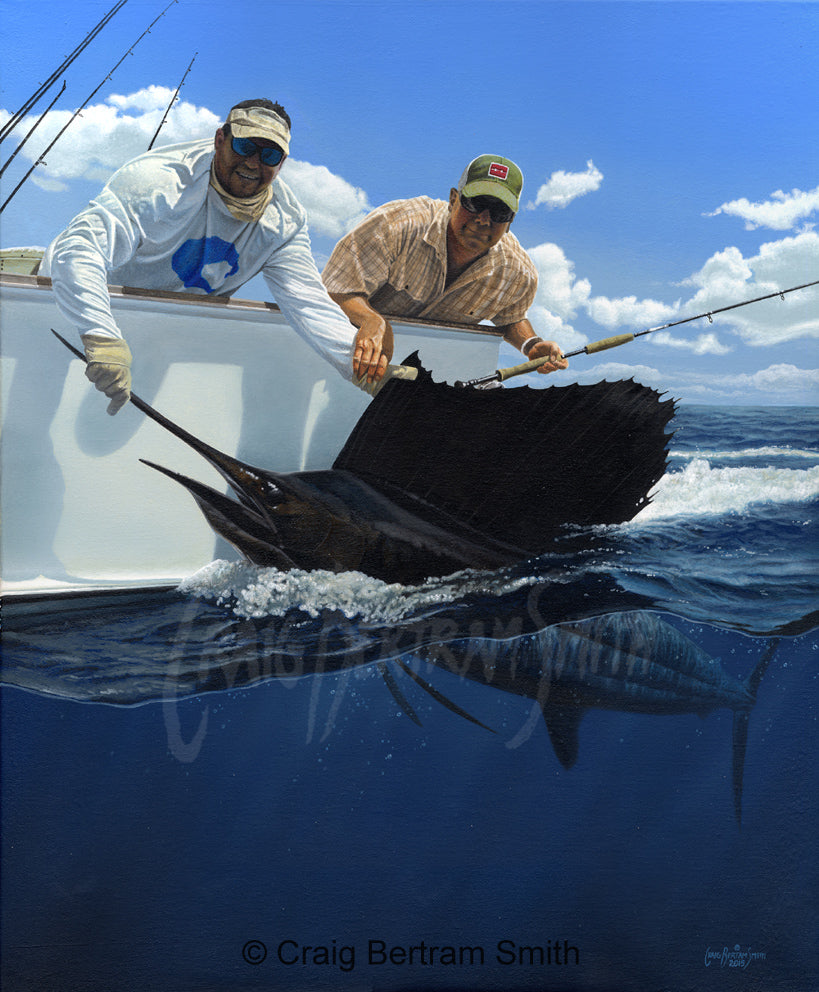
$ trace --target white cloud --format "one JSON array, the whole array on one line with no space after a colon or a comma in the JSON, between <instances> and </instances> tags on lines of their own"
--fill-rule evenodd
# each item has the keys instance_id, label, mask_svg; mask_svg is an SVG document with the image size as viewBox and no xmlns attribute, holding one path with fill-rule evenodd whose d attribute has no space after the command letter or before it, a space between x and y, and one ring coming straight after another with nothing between
<instances>
[{"instance_id":1,"label":"white cloud","mask_svg":"<svg viewBox=\"0 0 819 992\"><path fill-rule=\"evenodd\" d=\"M569 369L560 374L560 384L556 375L547 377L551 380L547 385L565 384L570 381L582 384L590 384L605 380L612 381L633 379L644 384L663 392L669 389L668 382L668 374L650 366L639 364L632 364L613 362L597 362L586 364L585 356L580 356L574 363L570 361Z\"/></svg>"},{"instance_id":2,"label":"white cloud","mask_svg":"<svg viewBox=\"0 0 819 992\"><path fill-rule=\"evenodd\" d=\"M811 231L761 245L756 255L745 258L737 247L730 247L711 256L700 269L682 284L697 287L694 296L681 308L681 312L705 312L773 293L819 279L819 234ZM819 287L811 287L794 293L713 315L713 324L728 327L749 346L769 346L804 337L819 337Z\"/></svg>"},{"instance_id":3,"label":"white cloud","mask_svg":"<svg viewBox=\"0 0 819 992\"><path fill-rule=\"evenodd\" d=\"M727 375L723 372L708 373L681 368L660 370L648 365L611 362L581 365L581 359L571 363L568 370L560 374L560 382L551 376L543 385L554 385L575 382L583 384L605 380L612 381L632 378L665 394L685 402L722 404L734 402L743 405L767 404L772 402L784 405L807 405L819 403L819 369L802 369L789 364L777 364L753 373ZM533 376L535 386L542 384Z\"/></svg>"},{"instance_id":4,"label":"white cloud","mask_svg":"<svg viewBox=\"0 0 819 992\"><path fill-rule=\"evenodd\" d=\"M746 405L763 404L774 402L785 405L805 405L816 404L819 399L819 369L802 369L789 364L777 364L753 373L729 374L692 374L680 373L668 388L677 394L694 401L723 403L733 401Z\"/></svg>"},{"instance_id":5,"label":"white cloud","mask_svg":"<svg viewBox=\"0 0 819 992\"><path fill-rule=\"evenodd\" d=\"M594 165L592 161L588 159L586 172L573 173L560 170L553 173L547 183L540 186L536 195L535 201L527 204L527 209L532 209L544 203L548 209L564 208L573 200L590 192L596 191L600 186L603 180L603 175Z\"/></svg>"},{"instance_id":6,"label":"white cloud","mask_svg":"<svg viewBox=\"0 0 819 992\"><path fill-rule=\"evenodd\" d=\"M812 391L819 398L819 369L800 369L790 364L777 364L751 374L728 377L726 385L730 387L737 386L741 387L746 385L761 392L774 392L781 393L785 392Z\"/></svg>"},{"instance_id":7,"label":"white cloud","mask_svg":"<svg viewBox=\"0 0 819 992\"><path fill-rule=\"evenodd\" d=\"M654 345L671 347L680 350L687 350L696 355L724 355L730 353L733 349L720 343L717 337L713 333L701 334L696 338L692 340L675 336L667 331L659 331L651 336L650 341Z\"/></svg>"},{"instance_id":8,"label":"white cloud","mask_svg":"<svg viewBox=\"0 0 819 992\"><path fill-rule=\"evenodd\" d=\"M306 210L311 231L335 238L341 237L359 223L371 209L364 191L331 172L324 166L319 166L293 159L288 159L282 171L282 178L292 189Z\"/></svg>"},{"instance_id":9,"label":"white cloud","mask_svg":"<svg viewBox=\"0 0 819 992\"><path fill-rule=\"evenodd\" d=\"M753 230L759 227L765 227L777 230L788 230L794 228L799 221L806 220L819 209L819 187L807 192L795 189L788 193L778 190L771 194L767 201L753 202L744 197L723 204L714 211L703 216L712 217L721 214L738 217L745 220L745 230ZM806 228L812 228L812 224L805 224Z\"/></svg>"},{"instance_id":10,"label":"white cloud","mask_svg":"<svg viewBox=\"0 0 819 992\"><path fill-rule=\"evenodd\" d=\"M573 263L568 260L560 247L552 243L544 243L527 251L538 272L538 287L534 303L529 312L530 321L541 336L559 341L564 352L575 350L588 343L588 337L576 331L569 322L576 317L579 310L586 305L591 287L588 280L576 280Z\"/></svg>"},{"instance_id":11,"label":"white cloud","mask_svg":"<svg viewBox=\"0 0 819 992\"><path fill-rule=\"evenodd\" d=\"M579 307L587 303L590 291L589 280L575 280L574 265L559 246L553 243L543 243L527 251L537 269L539 281L535 302L547 304L552 311L562 317L570 319L575 316Z\"/></svg>"},{"instance_id":12,"label":"white cloud","mask_svg":"<svg viewBox=\"0 0 819 992\"><path fill-rule=\"evenodd\" d=\"M31 181L46 192L63 191L70 180L82 179L104 184L115 170L131 159L147 151L175 90L159 86L150 86L129 94L113 94L102 103L89 106L73 121L48 154L46 161L32 173ZM317 233L338 238L360 221L370 208L364 191L353 186L324 167L291 159L285 165L283 178L294 190L306 209L310 228ZM223 120L208 109L178 100L169 112L153 147L212 137ZM71 118L72 111L51 111L19 155L33 163ZM25 135L36 119L30 116L20 123L18 134ZM0 111L0 119L9 115Z\"/></svg>"},{"instance_id":13,"label":"white cloud","mask_svg":"<svg viewBox=\"0 0 819 992\"><path fill-rule=\"evenodd\" d=\"M164 110L169 103L174 91L166 87L152 85L130 94L112 94L106 99L107 103L122 110L137 110L145 112L149 112L159 109ZM174 110L175 112L181 104L176 103Z\"/></svg>"},{"instance_id":14,"label":"white cloud","mask_svg":"<svg viewBox=\"0 0 819 992\"><path fill-rule=\"evenodd\" d=\"M651 299L639 300L634 296L613 299L600 296L589 299L586 308L591 318L600 325L609 329L624 326L645 328L670 321L679 311L679 302L669 305Z\"/></svg>"},{"instance_id":15,"label":"white cloud","mask_svg":"<svg viewBox=\"0 0 819 992\"><path fill-rule=\"evenodd\" d=\"M819 286L788 293L781 300L778 292L819 279L819 233L808 232L761 245L755 255L745 258L738 247L728 247L712 255L699 270L678 285L695 289L691 297L668 304L649 298L592 296L589 279L576 279L574 264L556 244L542 244L528 251L539 272L539 289L529 317L539 334L558 340L565 352L576 350L599 336L593 329L588 337L572 325L583 314L610 332L620 328L638 330L659 327L647 340L661 346L688 351L695 355L726 355L734 348L722 338L731 333L749 346L775 346L800 338L819 337ZM669 333L663 326L679 319L693 334ZM709 312L713 315L707 326L686 319L702 313L704 323ZM774 297L745 307L732 306L770 294ZM713 312L724 307L733 307L723 313Z\"/></svg>"},{"instance_id":16,"label":"white cloud","mask_svg":"<svg viewBox=\"0 0 819 992\"><path fill-rule=\"evenodd\" d=\"M121 165L147 150L174 93L171 88L152 86L128 95L111 95L105 102L88 106L72 121L73 111L50 111L19 156L31 163L39 157L65 126L69 125L39 167L32 173L31 181L46 191L65 189L67 180L80 179L103 182ZM172 109L156 141L157 146L212 136L221 121L211 111L179 100ZM37 118L29 115L13 132L24 137Z\"/></svg>"}]
</instances>

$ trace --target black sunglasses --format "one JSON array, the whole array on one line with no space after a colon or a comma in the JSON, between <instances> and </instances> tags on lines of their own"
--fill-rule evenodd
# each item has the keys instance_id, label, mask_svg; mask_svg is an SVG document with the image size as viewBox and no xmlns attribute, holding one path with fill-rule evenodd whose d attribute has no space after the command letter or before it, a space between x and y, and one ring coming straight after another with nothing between
<instances>
[{"instance_id":1,"label":"black sunglasses","mask_svg":"<svg viewBox=\"0 0 819 992\"><path fill-rule=\"evenodd\" d=\"M512 221L515 216L515 212L503 202L490 196L467 197L459 193L461 205L472 214L481 214L488 209L491 221L495 223L504 223Z\"/></svg>"},{"instance_id":2,"label":"black sunglasses","mask_svg":"<svg viewBox=\"0 0 819 992\"><path fill-rule=\"evenodd\" d=\"M243 157L251 157L258 153L263 164L270 166L274 166L279 164L282 160L284 156L283 150L277 146L263 147L258 145L250 138L243 138L232 136L232 147L235 153Z\"/></svg>"}]
</instances>

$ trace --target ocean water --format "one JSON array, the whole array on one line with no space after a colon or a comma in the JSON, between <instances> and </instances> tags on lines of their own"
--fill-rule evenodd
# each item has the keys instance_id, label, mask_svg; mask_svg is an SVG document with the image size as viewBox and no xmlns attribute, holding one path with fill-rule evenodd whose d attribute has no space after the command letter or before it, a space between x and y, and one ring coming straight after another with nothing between
<instances>
[{"instance_id":1,"label":"ocean water","mask_svg":"<svg viewBox=\"0 0 819 992\"><path fill-rule=\"evenodd\" d=\"M436 989L813 992L819 985L819 826L816 506L819 493L819 410L682 407L675 418L669 466L649 507L627 525L564 535L548 555L495 573L466 572L417 587L388 585L358 574L282 573L235 562L215 561L173 591L63 601L47 611L16 603L3 608L3 988L13 990L207 990ZM578 669L582 681L605 675L596 703L580 721L576 762L565 769L554 750L537 695ZM735 814L732 768L734 709L748 714L740 825ZM641 678L643 698L670 672L670 697L681 713L628 711ZM714 684L695 700L684 658ZM747 680L763 657L769 660L754 695Z\"/></svg>"}]
</instances>

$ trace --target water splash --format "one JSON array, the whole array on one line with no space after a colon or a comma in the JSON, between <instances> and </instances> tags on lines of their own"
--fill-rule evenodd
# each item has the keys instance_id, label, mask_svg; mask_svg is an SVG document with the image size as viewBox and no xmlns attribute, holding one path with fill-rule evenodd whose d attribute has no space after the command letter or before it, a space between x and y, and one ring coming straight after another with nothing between
<instances>
[{"instance_id":1,"label":"water splash","mask_svg":"<svg viewBox=\"0 0 819 992\"><path fill-rule=\"evenodd\" d=\"M819 465L807 469L792 469L767 466L761 467L726 467L715 468L705 459L695 458L681 472L669 472L660 480L653 502L625 527L639 527L647 523L675 516L713 518L728 514L742 513L751 505L765 502L780 504L808 502L819 498Z\"/></svg>"}]
</instances>

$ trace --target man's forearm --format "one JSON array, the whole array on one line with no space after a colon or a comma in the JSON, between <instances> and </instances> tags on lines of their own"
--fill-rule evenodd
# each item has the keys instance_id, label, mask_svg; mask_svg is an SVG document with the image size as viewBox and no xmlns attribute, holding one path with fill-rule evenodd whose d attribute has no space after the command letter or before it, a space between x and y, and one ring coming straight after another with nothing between
<instances>
[{"instance_id":1,"label":"man's forearm","mask_svg":"<svg viewBox=\"0 0 819 992\"><path fill-rule=\"evenodd\" d=\"M550 358L549 362L541 366L539 371L545 373L568 367L568 362L562 358L562 352L560 346L555 342L542 339L533 328L529 320L525 319L499 328L503 334L504 340L523 353L527 359L535 359Z\"/></svg>"},{"instance_id":2,"label":"man's forearm","mask_svg":"<svg viewBox=\"0 0 819 992\"><path fill-rule=\"evenodd\" d=\"M392 328L389 322L384 317L371 307L367 298L362 294L351 294L329 293L330 297L341 309L353 325L358 328L354 352L353 369L356 377L367 376L371 382L382 377L393 354L394 344Z\"/></svg>"},{"instance_id":3,"label":"man's forearm","mask_svg":"<svg viewBox=\"0 0 819 992\"><path fill-rule=\"evenodd\" d=\"M90 333L115 338L122 336L112 316L104 260L93 246L80 237L63 235L55 247L49 272L57 305L63 314L77 329L81 335Z\"/></svg>"},{"instance_id":4,"label":"man's forearm","mask_svg":"<svg viewBox=\"0 0 819 992\"><path fill-rule=\"evenodd\" d=\"M374 317L382 316L371 307L366 296L362 294L340 293L329 292L329 297L337 303L354 326L360 327L363 322Z\"/></svg>"},{"instance_id":5,"label":"man's forearm","mask_svg":"<svg viewBox=\"0 0 819 992\"><path fill-rule=\"evenodd\" d=\"M531 339L539 337L528 319L525 318L514 323L506 325L500 328L503 334L504 340L518 350Z\"/></svg>"}]
</instances>

